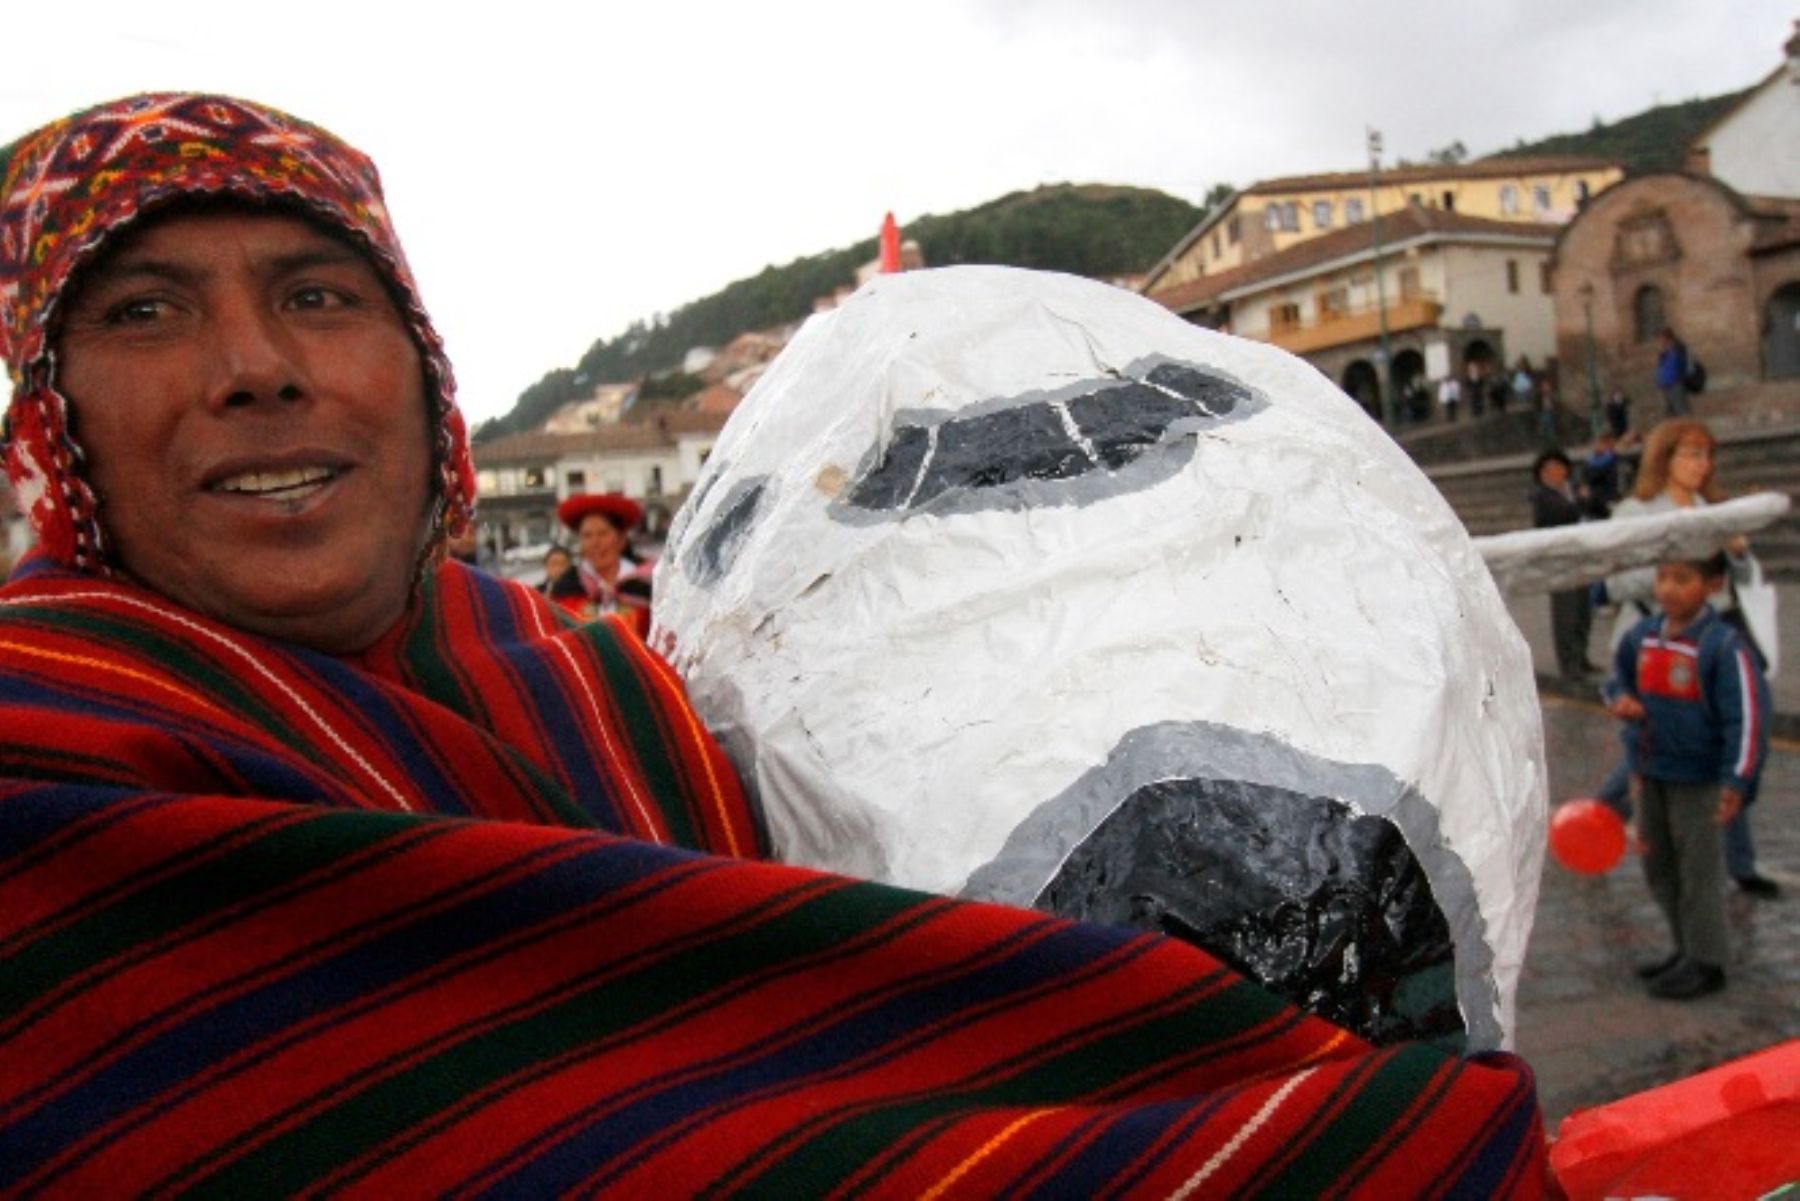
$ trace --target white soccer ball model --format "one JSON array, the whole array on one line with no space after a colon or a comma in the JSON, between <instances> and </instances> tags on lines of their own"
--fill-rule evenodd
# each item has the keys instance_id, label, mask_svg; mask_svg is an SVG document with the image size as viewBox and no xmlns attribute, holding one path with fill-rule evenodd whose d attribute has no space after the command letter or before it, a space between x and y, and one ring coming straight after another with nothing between
<instances>
[{"instance_id":1,"label":"white soccer ball model","mask_svg":"<svg viewBox=\"0 0 1800 1201\"><path fill-rule=\"evenodd\" d=\"M731 418L658 568L655 642L671 659L762 805L780 858L886 882L1166 931L1202 945L1282 993L1373 1038L1438 1037L1483 1049L1510 1043L1512 998L1535 904L1545 825L1542 737L1529 653L1456 516L1418 469L1352 402L1304 362L1276 349L1196 328L1135 294L1075 277L970 266L877 278L836 311L811 319Z\"/></svg>"}]
</instances>

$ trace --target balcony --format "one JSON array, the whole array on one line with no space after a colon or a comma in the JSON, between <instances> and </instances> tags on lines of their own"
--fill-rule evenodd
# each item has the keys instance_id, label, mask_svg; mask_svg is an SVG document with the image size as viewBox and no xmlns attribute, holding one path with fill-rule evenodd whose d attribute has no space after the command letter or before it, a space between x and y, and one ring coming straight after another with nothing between
<instances>
[{"instance_id":1,"label":"balcony","mask_svg":"<svg viewBox=\"0 0 1800 1201\"><path fill-rule=\"evenodd\" d=\"M1326 312L1314 321L1271 326L1265 339L1291 353L1303 354L1380 337L1380 320L1376 306L1372 305L1353 309ZM1389 302L1386 307L1386 325L1390 334L1439 324L1444 305L1425 293Z\"/></svg>"}]
</instances>

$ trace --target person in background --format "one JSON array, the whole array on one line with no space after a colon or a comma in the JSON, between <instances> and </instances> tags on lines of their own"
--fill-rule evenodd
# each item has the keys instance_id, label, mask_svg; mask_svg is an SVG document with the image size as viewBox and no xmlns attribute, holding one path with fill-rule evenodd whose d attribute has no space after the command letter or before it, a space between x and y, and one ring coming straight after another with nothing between
<instances>
[{"instance_id":1,"label":"person in background","mask_svg":"<svg viewBox=\"0 0 1800 1201\"><path fill-rule=\"evenodd\" d=\"M1659 423L1646 438L1632 494L1613 507L1614 518L1656 514L1723 501L1727 495L1716 479L1717 442L1709 427L1701 420L1687 416ZM1750 815L1760 792L1760 775L1751 777L1743 795L1743 806L1724 831L1724 843L1728 871L1736 886L1750 896L1772 900L1780 895L1779 885L1758 870ZM1619 606L1610 643L1615 649L1633 626L1650 614L1654 597L1655 569L1639 568L1615 574L1590 589L1590 602ZM1753 578L1754 562L1748 540L1739 535L1724 544L1730 571L1723 588L1711 598L1711 606L1726 622L1742 621L1732 598L1735 584ZM1631 816L1629 771L1622 760L1609 773L1595 795L1627 817ZM1751 644L1760 670L1762 653Z\"/></svg>"},{"instance_id":2,"label":"person in background","mask_svg":"<svg viewBox=\"0 0 1800 1201\"><path fill-rule=\"evenodd\" d=\"M1556 413L1558 402L1555 383L1548 373L1538 376L1535 393L1535 405L1539 438L1544 442L1552 441L1556 436Z\"/></svg>"},{"instance_id":3,"label":"person in background","mask_svg":"<svg viewBox=\"0 0 1800 1201\"><path fill-rule=\"evenodd\" d=\"M1447 423L1455 423L1461 395L1461 383L1454 375L1446 375L1438 384L1438 400Z\"/></svg>"},{"instance_id":4,"label":"person in background","mask_svg":"<svg viewBox=\"0 0 1800 1201\"><path fill-rule=\"evenodd\" d=\"M1745 792L1760 771L1767 746L1767 696L1759 668L1737 631L1718 619L1706 600L1724 585L1729 567L1722 551L1707 560L1667 562L1654 569L1654 594L1659 610L1635 624L1620 643L1605 694L1610 712L1630 724L1626 741L1632 772L1639 780L1644 873L1670 927L1675 949L1666 957L1637 968L1653 996L1679 1001L1701 997L1724 987L1728 947L1719 828L1739 814Z\"/></svg>"},{"instance_id":5,"label":"person in background","mask_svg":"<svg viewBox=\"0 0 1800 1201\"><path fill-rule=\"evenodd\" d=\"M1592 617L1587 587L1583 585L1552 593L1550 597L1553 638L1559 673L1567 680L1581 682L1589 680L1599 669L1586 658ZM1571 461L1561 449L1549 449L1538 455L1533 466L1534 485L1532 491L1533 524L1536 529L1578 524L1584 518L1583 508L1572 479L1573 469Z\"/></svg>"},{"instance_id":6,"label":"person in background","mask_svg":"<svg viewBox=\"0 0 1800 1201\"><path fill-rule=\"evenodd\" d=\"M1511 378L1511 386L1514 400L1522 412L1531 406L1535 390L1535 378L1528 357L1522 355L1518 360Z\"/></svg>"},{"instance_id":7,"label":"person in background","mask_svg":"<svg viewBox=\"0 0 1800 1201\"><path fill-rule=\"evenodd\" d=\"M568 549L559 544L552 544L543 557L544 578L537 588L541 593L548 595L553 584L567 573L573 565L574 560Z\"/></svg>"},{"instance_id":8,"label":"person in background","mask_svg":"<svg viewBox=\"0 0 1800 1201\"><path fill-rule=\"evenodd\" d=\"M1676 335L1672 328L1666 326L1657 334L1658 352L1655 373L1655 380L1663 401L1665 417L1672 418L1686 416L1692 412L1687 384L1689 357L1687 347Z\"/></svg>"},{"instance_id":9,"label":"person in background","mask_svg":"<svg viewBox=\"0 0 1800 1201\"><path fill-rule=\"evenodd\" d=\"M1612 508L1622 497L1622 481L1623 463L1618 450L1617 437L1608 429L1597 438L1582 467L1582 485L1578 490L1586 519L1603 520L1611 516Z\"/></svg>"},{"instance_id":10,"label":"person in background","mask_svg":"<svg viewBox=\"0 0 1800 1201\"><path fill-rule=\"evenodd\" d=\"M446 540L446 550L450 557L469 566L478 566L480 561L480 545L477 530L472 526L449 536Z\"/></svg>"},{"instance_id":11,"label":"person in background","mask_svg":"<svg viewBox=\"0 0 1800 1201\"><path fill-rule=\"evenodd\" d=\"M1607 396L1603 405L1604 419L1608 428L1615 439L1622 439L1626 437L1630 422L1630 398L1622 389L1614 388Z\"/></svg>"},{"instance_id":12,"label":"person in background","mask_svg":"<svg viewBox=\"0 0 1800 1201\"><path fill-rule=\"evenodd\" d=\"M589 620L615 615L641 637L648 635L650 612L649 579L653 564L638 555L630 538L643 519L642 506L620 493L572 495L558 506L558 518L577 538L577 559L551 586L548 596L574 615Z\"/></svg>"},{"instance_id":13,"label":"person in background","mask_svg":"<svg viewBox=\"0 0 1800 1201\"><path fill-rule=\"evenodd\" d=\"M1461 393L1462 399L1467 405L1471 418L1476 419L1484 416L1485 406L1485 391L1483 387L1483 364L1477 361L1470 361L1465 364Z\"/></svg>"}]
</instances>

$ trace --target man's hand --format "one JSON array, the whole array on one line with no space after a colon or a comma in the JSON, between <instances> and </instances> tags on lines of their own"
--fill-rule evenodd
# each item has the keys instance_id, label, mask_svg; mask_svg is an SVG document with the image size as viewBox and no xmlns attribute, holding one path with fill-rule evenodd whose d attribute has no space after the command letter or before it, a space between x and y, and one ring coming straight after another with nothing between
<instances>
[{"instance_id":1,"label":"man's hand","mask_svg":"<svg viewBox=\"0 0 1800 1201\"><path fill-rule=\"evenodd\" d=\"M1621 694L1608 705L1608 710L1616 717L1629 721L1641 720L1645 715L1645 709L1642 703L1634 696L1627 694Z\"/></svg>"},{"instance_id":2,"label":"man's hand","mask_svg":"<svg viewBox=\"0 0 1800 1201\"><path fill-rule=\"evenodd\" d=\"M1720 799L1715 819L1718 824L1723 825L1729 823L1739 812L1742 806L1742 797L1740 791L1730 788L1721 788Z\"/></svg>"}]
</instances>

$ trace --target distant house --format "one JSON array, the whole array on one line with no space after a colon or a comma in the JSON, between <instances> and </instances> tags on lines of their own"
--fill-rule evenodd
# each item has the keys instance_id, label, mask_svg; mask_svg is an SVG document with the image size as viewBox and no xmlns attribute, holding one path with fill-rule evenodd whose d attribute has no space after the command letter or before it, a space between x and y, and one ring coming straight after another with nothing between
<instances>
[{"instance_id":1,"label":"distant house","mask_svg":"<svg viewBox=\"0 0 1800 1201\"><path fill-rule=\"evenodd\" d=\"M1382 413L1381 327L1386 326L1392 390L1397 394L1416 378L1461 374L1470 363L1496 366L1526 355L1539 365L1556 352L1548 263L1557 230L1592 200L1623 178L1623 167L1612 160L1540 156L1383 170L1372 190L1368 172L1331 173L1266 180L1232 195L1216 207L1151 269L1141 291L1193 322L1277 344L1307 358L1375 415Z\"/></svg>"},{"instance_id":2,"label":"distant house","mask_svg":"<svg viewBox=\"0 0 1800 1201\"><path fill-rule=\"evenodd\" d=\"M1624 178L1623 166L1612 160L1550 156L1490 158L1460 164L1398 167L1381 171L1374 189L1367 171L1330 173L1265 180L1240 191L1213 208L1150 272L1141 290L1152 298L1216 273L1238 269L1312 239L1366 225L1372 213L1384 218L1418 208L1494 220L1558 226L1570 219L1588 200Z\"/></svg>"},{"instance_id":3,"label":"distant house","mask_svg":"<svg viewBox=\"0 0 1800 1201\"><path fill-rule=\"evenodd\" d=\"M571 494L620 492L644 503L646 532L653 538L661 536L674 512L693 486L727 415L688 410L671 412L654 422L614 424L579 433L528 432L480 443L474 447L478 489L477 518L502 548L567 539L554 520L556 505Z\"/></svg>"},{"instance_id":4,"label":"distant house","mask_svg":"<svg viewBox=\"0 0 1800 1201\"><path fill-rule=\"evenodd\" d=\"M543 432L560 434L583 432L618 422L636 397L638 387L637 383L599 384L588 397L566 403L557 409L541 426Z\"/></svg>"},{"instance_id":5,"label":"distant house","mask_svg":"<svg viewBox=\"0 0 1800 1201\"><path fill-rule=\"evenodd\" d=\"M729 415L741 400L743 394L729 384L722 382L710 385L691 399L691 406L694 411L710 414Z\"/></svg>"},{"instance_id":6,"label":"distant house","mask_svg":"<svg viewBox=\"0 0 1800 1201\"><path fill-rule=\"evenodd\" d=\"M1619 387L1653 406L1657 332L1671 326L1708 368L1708 391L1715 394L1800 379L1800 66L1800 34L1787 44L1784 64L1696 138L1686 159L1691 170L1640 176L1602 195L1562 233L1555 251L1556 336L1566 369L1598 393ZM1647 405L1638 411L1653 419L1661 411Z\"/></svg>"},{"instance_id":7,"label":"distant house","mask_svg":"<svg viewBox=\"0 0 1800 1201\"><path fill-rule=\"evenodd\" d=\"M793 327L778 327L774 329L740 333L718 352L706 369L698 374L709 383L731 382L744 372L764 367L776 357L785 346L793 331Z\"/></svg>"},{"instance_id":8,"label":"distant house","mask_svg":"<svg viewBox=\"0 0 1800 1201\"><path fill-rule=\"evenodd\" d=\"M1397 390L1419 376L1461 375L1470 363L1498 366L1524 354L1539 363L1555 350L1549 265L1556 230L1536 223L1495 221L1444 209L1404 208L1383 219L1379 259L1366 225L1302 241L1246 264L1155 293L1152 297L1192 322L1274 344L1306 358L1376 416L1380 416L1379 355L1384 320Z\"/></svg>"}]
</instances>

